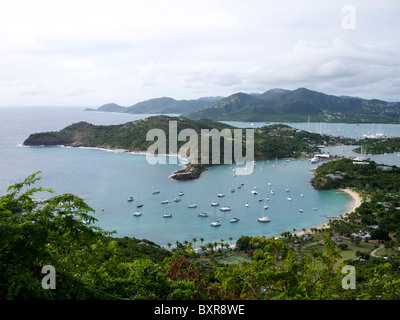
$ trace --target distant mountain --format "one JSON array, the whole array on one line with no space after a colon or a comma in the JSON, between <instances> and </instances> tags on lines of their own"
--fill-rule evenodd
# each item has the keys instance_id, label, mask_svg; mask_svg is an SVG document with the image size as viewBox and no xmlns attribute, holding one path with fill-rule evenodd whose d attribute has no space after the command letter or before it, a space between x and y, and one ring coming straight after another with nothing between
<instances>
[{"instance_id":1,"label":"distant mountain","mask_svg":"<svg viewBox=\"0 0 400 320\"><path fill-rule=\"evenodd\" d=\"M206 97L200 98L196 100L176 100L172 98L166 97L162 97L139 102L132 106L128 107L122 107L114 103L105 104L97 109L88 108L84 110L87 111L117 112L139 114L176 114L189 113L206 106L214 103L223 97Z\"/></svg>"},{"instance_id":2,"label":"distant mountain","mask_svg":"<svg viewBox=\"0 0 400 320\"><path fill-rule=\"evenodd\" d=\"M228 97L222 99L210 105L189 113L182 115L192 119L198 119L203 118L224 121L278 121L301 122L307 121L309 116L311 121L348 122L367 122L396 123L400 122L400 103L392 103L375 99L369 100L356 97L338 96L330 95L314 91L304 88L300 88L295 90L273 89L260 94L254 94L236 93Z\"/></svg>"},{"instance_id":3,"label":"distant mountain","mask_svg":"<svg viewBox=\"0 0 400 320\"><path fill-rule=\"evenodd\" d=\"M110 103L103 105L97 109L90 108L86 108L85 111L94 111L111 112L122 112L127 108L118 105L114 103Z\"/></svg>"}]
</instances>

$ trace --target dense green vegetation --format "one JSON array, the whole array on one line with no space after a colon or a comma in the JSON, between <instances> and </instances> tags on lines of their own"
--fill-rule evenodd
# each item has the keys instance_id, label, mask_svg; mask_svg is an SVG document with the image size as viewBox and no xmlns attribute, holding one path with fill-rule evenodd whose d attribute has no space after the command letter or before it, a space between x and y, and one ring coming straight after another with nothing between
<instances>
[{"instance_id":1,"label":"dense green vegetation","mask_svg":"<svg viewBox=\"0 0 400 320\"><path fill-rule=\"evenodd\" d=\"M370 100L352 97L341 97L329 95L304 88L300 88L292 91L279 89L273 89L258 95L253 95L242 93L236 93L230 96L220 100L208 106L184 115L192 119L208 118L209 119L237 121L271 121L306 122L309 116L311 121L316 122L324 121L331 122L354 123L372 122L375 123L398 123L400 120L400 111L398 103L390 103L374 99Z\"/></svg>"},{"instance_id":2,"label":"dense green vegetation","mask_svg":"<svg viewBox=\"0 0 400 320\"><path fill-rule=\"evenodd\" d=\"M363 153L374 154L379 154L399 152L400 150L400 138L396 137L395 138L373 139L363 139L357 142L357 143L360 147L357 148L352 151L354 151L358 153L361 153L361 147L362 145L363 149Z\"/></svg>"},{"instance_id":3,"label":"dense green vegetation","mask_svg":"<svg viewBox=\"0 0 400 320\"><path fill-rule=\"evenodd\" d=\"M318 167L312 183L315 188L320 189L333 189L350 187L351 188L355 188L369 194L384 192L396 193L400 192L400 169L395 166L389 166L379 165L372 161L356 161L349 159L342 159L339 161L333 161Z\"/></svg>"},{"instance_id":4,"label":"dense green vegetation","mask_svg":"<svg viewBox=\"0 0 400 320\"><path fill-rule=\"evenodd\" d=\"M353 139L348 139L313 133L307 131L299 130L289 126L280 124L276 124L255 129L255 156L256 160L272 159L276 157L279 158L290 158L288 157L298 158L302 156L302 153L309 155L316 152L320 152L319 146L323 144L323 146L354 143Z\"/></svg>"},{"instance_id":5,"label":"dense green vegetation","mask_svg":"<svg viewBox=\"0 0 400 320\"><path fill-rule=\"evenodd\" d=\"M115 112L138 114L180 114L193 111L218 101L221 97L206 97L194 100L176 100L172 98L166 97L161 97L139 102L129 107L123 107L118 105L114 103L109 103L102 106L96 109L88 108L84 111L92 111Z\"/></svg>"},{"instance_id":6,"label":"dense green vegetation","mask_svg":"<svg viewBox=\"0 0 400 320\"><path fill-rule=\"evenodd\" d=\"M386 166L378 165L372 161L358 163L344 158L343 160L327 163L317 168L315 179L312 181L314 186L321 189L351 187L358 191L365 201L352 213L340 220L332 221L330 225L333 231L339 234L347 236L354 234L362 235L369 234L371 239L384 242L386 246L398 246L400 238L400 200L399 196L400 190L400 169L395 166ZM342 179L334 178L336 177L342 177Z\"/></svg>"},{"instance_id":7,"label":"dense green vegetation","mask_svg":"<svg viewBox=\"0 0 400 320\"><path fill-rule=\"evenodd\" d=\"M160 129L165 133L168 153L170 140L169 121L177 121L177 134L184 129L192 129L197 133L198 149L201 150L201 143L200 134L203 129L210 130L215 129L219 131L225 129L230 130L230 137L234 137L233 131L235 127L211 120L201 119L196 121L184 118L163 116L156 116L120 125L93 125L86 122L80 122L69 126L58 132L49 132L32 134L25 140L24 145L57 145L62 144L72 146L79 146L124 149L130 151L146 151L155 141L146 141L146 135L152 129ZM261 159L269 159L287 157L299 157L301 152L310 153L319 151L318 145L330 145L355 142L350 139L342 139L295 129L286 125L272 125L256 129L254 134L255 156L256 160ZM242 130L243 153L245 154L246 131ZM224 143L222 140L220 146L221 162L224 157ZM189 140L184 141L177 141L178 150ZM212 143L210 138L209 143L209 159L211 159Z\"/></svg>"},{"instance_id":8,"label":"dense green vegetation","mask_svg":"<svg viewBox=\"0 0 400 320\"><path fill-rule=\"evenodd\" d=\"M227 97L207 97L194 100L177 100L166 97L152 99L137 103L130 107L122 107L113 103L106 104L96 109L87 108L86 111L120 112L125 113L141 114L145 113L152 114L177 114L193 119L205 118L214 120L247 121L306 122L310 116L311 121L316 122L324 121L331 122L356 123L399 123L400 119L399 103L392 103L375 99L370 100L354 97L330 95L302 88L294 90L272 89L260 94L248 94L239 92Z\"/></svg>"},{"instance_id":9,"label":"dense green vegetation","mask_svg":"<svg viewBox=\"0 0 400 320\"><path fill-rule=\"evenodd\" d=\"M241 251L222 253L217 249L225 246L224 242L200 245L205 249L205 254L199 257L192 248L198 240L193 238L191 242L177 243L171 252L161 248L149 241L130 238L114 238L111 233L92 226L95 219L91 214L93 210L79 197L69 194L52 197L38 204L33 197L38 192L53 192L49 189L37 188L32 186L39 178L37 173L10 187L7 194L0 197L0 299L220 299L317 299L326 300L349 299L400 299L400 265L398 255L389 259L374 258L363 249L356 255L364 260L349 259L344 260L342 255L349 247L337 245L331 238L333 233L347 233L346 224L361 225L370 215L380 227L387 226L388 234L383 237L377 236L382 241L398 245L398 237L392 235L399 230L398 200L393 194L385 195L383 200L389 201L389 205L376 203L374 196L383 196L380 192L367 194L371 199L353 213L348 222L336 220L337 225L332 224L330 229L315 231L307 235L312 240L286 232L280 239L242 236L236 243ZM357 289L345 289L342 285L343 278L342 267L346 264L355 265L357 277ZM53 265L56 271L56 289L45 289L40 285L44 275L40 272L44 265ZM352 170L348 163L336 161L321 166L323 171L325 165L333 166L343 163L342 171ZM239 259L228 259L236 256L240 252Z\"/></svg>"}]
</instances>

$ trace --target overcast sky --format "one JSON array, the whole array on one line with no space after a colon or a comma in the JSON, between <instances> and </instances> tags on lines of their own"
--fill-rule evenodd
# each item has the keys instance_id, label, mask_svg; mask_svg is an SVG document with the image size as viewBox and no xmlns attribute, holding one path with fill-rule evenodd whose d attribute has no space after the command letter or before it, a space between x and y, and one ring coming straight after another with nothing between
<instances>
[{"instance_id":1,"label":"overcast sky","mask_svg":"<svg viewBox=\"0 0 400 320\"><path fill-rule=\"evenodd\" d=\"M107 0L66 0L0 0L0 106L98 106L112 101L126 107L143 100L166 96L178 99L195 99L205 96L227 96L237 92L260 93L273 88L295 89L301 87L337 95L349 95L400 102L400 0L354 1L321 0L311 1L285 0L272 1L268 0Z\"/></svg>"}]
</instances>

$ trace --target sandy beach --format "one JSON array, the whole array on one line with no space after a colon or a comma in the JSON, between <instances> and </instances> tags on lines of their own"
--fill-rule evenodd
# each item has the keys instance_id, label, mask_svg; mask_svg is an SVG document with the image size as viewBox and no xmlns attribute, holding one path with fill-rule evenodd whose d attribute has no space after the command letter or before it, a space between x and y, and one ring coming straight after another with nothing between
<instances>
[{"instance_id":1,"label":"sandy beach","mask_svg":"<svg viewBox=\"0 0 400 320\"><path fill-rule=\"evenodd\" d=\"M346 210L342 212L340 216L343 218L344 217L348 214L355 211L355 209L359 207L362 203L362 199L360 195L355 191L349 188L345 188L347 189L337 189L338 192L341 192L346 194L350 196L352 199L348 206ZM312 228L322 229L328 227L328 221L325 222L321 224L309 227L306 231L307 232ZM299 231L294 233L294 234L301 235L305 233L304 231Z\"/></svg>"}]
</instances>

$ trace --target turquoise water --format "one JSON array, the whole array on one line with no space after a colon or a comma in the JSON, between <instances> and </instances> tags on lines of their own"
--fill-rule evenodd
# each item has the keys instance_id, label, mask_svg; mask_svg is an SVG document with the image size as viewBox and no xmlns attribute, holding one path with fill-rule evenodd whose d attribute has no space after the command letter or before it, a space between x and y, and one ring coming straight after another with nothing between
<instances>
[{"instance_id":1,"label":"turquoise water","mask_svg":"<svg viewBox=\"0 0 400 320\"><path fill-rule=\"evenodd\" d=\"M284 160L256 163L253 174L245 176L234 176L233 171L235 166L223 165L212 167L203 173L200 179L182 182L172 180L169 176L181 166L175 164L155 165L148 164L145 155L85 148L45 147L21 147L22 142L32 133L42 131L58 130L72 123L83 120L96 124L116 124L135 120L148 116L110 113L83 112L83 108L0 108L0 191L3 195L8 185L22 180L28 175L39 170L43 171L40 185L53 188L57 194L69 192L79 195L96 211L94 216L100 221L96 224L108 231L117 230L117 236L132 236L151 240L161 245L181 241L204 238L208 242L235 240L242 235L257 235L274 236L286 231L301 230L327 221L326 215L336 216L345 211L350 201L349 196L330 191L316 191L311 187L312 169L318 165L305 160L288 161ZM216 201L233 209L224 213L209 204ZM135 205L137 200L144 204L140 210L143 214L138 218L131 215L138 210ZM266 214L272 222L266 223L258 223L257 218ZM185 192L180 202L173 201L180 191ZM221 221L221 227L211 227L210 223L215 220ZM165 212L173 213L173 218L162 218ZM209 217L198 217L200 211L208 212ZM237 217L241 220L235 224L228 221L233 217ZM199 206L193 209L187 207L194 202ZM152 194L154 186L159 190L160 194ZM250 193L257 186L257 196ZM225 193L224 198L218 198L217 193ZM133 202L126 201L129 196L135 197ZM165 199L169 199L169 204L160 204ZM243 179L244 186L237 188ZM291 192L284 191L287 186ZM268 205L268 209L264 210L264 205ZM269 193L272 188L275 194ZM235 193L230 192L235 187Z\"/></svg>"}]
</instances>

